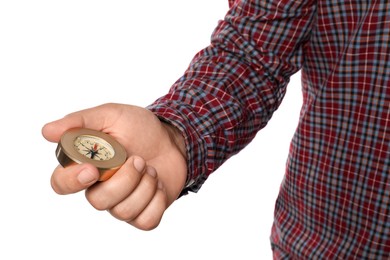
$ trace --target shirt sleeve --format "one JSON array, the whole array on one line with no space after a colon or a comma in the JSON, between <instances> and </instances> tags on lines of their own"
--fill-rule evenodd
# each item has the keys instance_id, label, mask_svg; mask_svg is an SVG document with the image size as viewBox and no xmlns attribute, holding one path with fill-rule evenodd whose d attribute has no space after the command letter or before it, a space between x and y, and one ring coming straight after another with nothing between
<instances>
[{"instance_id":1,"label":"shirt sleeve","mask_svg":"<svg viewBox=\"0 0 390 260\"><path fill-rule=\"evenodd\" d=\"M266 124L283 99L290 76L301 68L303 46L310 36L310 31L315 15L315 1L301 0L263 0L253 1L238 0L229 2L230 9L223 20L219 22L211 37L211 45L197 53L182 77L176 81L167 94L158 99L147 108L153 112L162 120L175 126L182 131L187 146L188 170L187 183L183 195L189 191L196 192L211 173L215 171L222 163L245 147Z\"/></svg>"}]
</instances>

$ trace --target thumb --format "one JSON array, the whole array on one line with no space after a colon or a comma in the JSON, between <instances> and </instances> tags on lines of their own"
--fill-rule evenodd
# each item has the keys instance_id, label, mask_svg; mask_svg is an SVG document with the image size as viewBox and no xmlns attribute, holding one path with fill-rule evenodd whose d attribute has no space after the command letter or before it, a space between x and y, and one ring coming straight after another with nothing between
<instances>
[{"instance_id":1,"label":"thumb","mask_svg":"<svg viewBox=\"0 0 390 260\"><path fill-rule=\"evenodd\" d=\"M86 109L71 113L60 119L49 123L43 126L42 131L42 136L49 141L54 142L58 142L62 134L67 130L71 128L80 127L90 128L97 130L101 130L111 125L115 122L117 118L121 113L122 106L115 104L106 104Z\"/></svg>"},{"instance_id":2,"label":"thumb","mask_svg":"<svg viewBox=\"0 0 390 260\"><path fill-rule=\"evenodd\" d=\"M51 185L54 191L59 194L69 194L78 192L84 190L94 184L99 178L99 173L97 168L92 165L88 164L74 164L64 168L59 165L54 171L51 178Z\"/></svg>"},{"instance_id":3,"label":"thumb","mask_svg":"<svg viewBox=\"0 0 390 260\"><path fill-rule=\"evenodd\" d=\"M43 126L41 131L44 138L49 141L54 142L58 142L65 131L71 128L80 127L84 127L85 124L84 119L82 112L80 112L76 113L70 114L60 119L47 123Z\"/></svg>"}]
</instances>

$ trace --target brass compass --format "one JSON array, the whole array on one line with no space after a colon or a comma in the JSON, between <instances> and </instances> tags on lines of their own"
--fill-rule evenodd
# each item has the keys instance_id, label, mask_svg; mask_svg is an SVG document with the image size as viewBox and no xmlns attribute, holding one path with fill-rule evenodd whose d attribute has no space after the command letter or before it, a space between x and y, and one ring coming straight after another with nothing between
<instances>
[{"instance_id":1,"label":"brass compass","mask_svg":"<svg viewBox=\"0 0 390 260\"><path fill-rule=\"evenodd\" d=\"M74 164L88 163L92 164L98 168L100 175L99 181L104 181L108 179L120 168L127 158L127 153L123 146L111 136L105 133L91 129L81 128L75 128L67 131L63 134L56 150L56 156L60 164L64 167Z\"/></svg>"}]
</instances>

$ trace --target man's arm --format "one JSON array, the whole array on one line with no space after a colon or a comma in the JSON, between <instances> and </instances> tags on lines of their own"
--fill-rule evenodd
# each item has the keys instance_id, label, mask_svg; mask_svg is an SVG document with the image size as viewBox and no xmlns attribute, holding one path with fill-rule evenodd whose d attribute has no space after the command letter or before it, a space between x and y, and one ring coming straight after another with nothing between
<instances>
[{"instance_id":1,"label":"man's arm","mask_svg":"<svg viewBox=\"0 0 390 260\"><path fill-rule=\"evenodd\" d=\"M302 46L310 35L310 31L316 8L315 1L270 0L266 1L229 1L231 7L224 20L220 21L211 38L211 45L200 52L195 56L184 75L173 85L168 94L155 101L148 108L163 120L177 127L183 133L187 149L188 167L187 190L197 191L209 175L214 171L227 159L238 152L250 142L259 130L265 126L284 97L286 86L291 75L300 69L302 61Z\"/></svg>"}]
</instances>

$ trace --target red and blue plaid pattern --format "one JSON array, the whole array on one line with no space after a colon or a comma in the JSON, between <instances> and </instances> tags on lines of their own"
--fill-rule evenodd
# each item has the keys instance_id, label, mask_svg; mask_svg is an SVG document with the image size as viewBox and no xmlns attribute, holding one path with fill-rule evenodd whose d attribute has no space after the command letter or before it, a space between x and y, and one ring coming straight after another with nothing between
<instances>
[{"instance_id":1,"label":"red and blue plaid pattern","mask_svg":"<svg viewBox=\"0 0 390 260\"><path fill-rule=\"evenodd\" d=\"M390 259L390 2L386 0L354 1L317 0L266 0L250 1L229 1L231 7L224 20L220 22L212 36L211 45L196 55L184 75L173 85L168 94L160 98L148 107L162 119L180 128L186 140L188 157L188 186L185 191L197 191L210 174L218 168L224 161L244 148L267 123L282 100L291 75L300 70L302 74L302 88L304 99L298 127L292 141L285 175L275 207L275 218L271 238L276 258L293 259Z\"/></svg>"}]
</instances>

